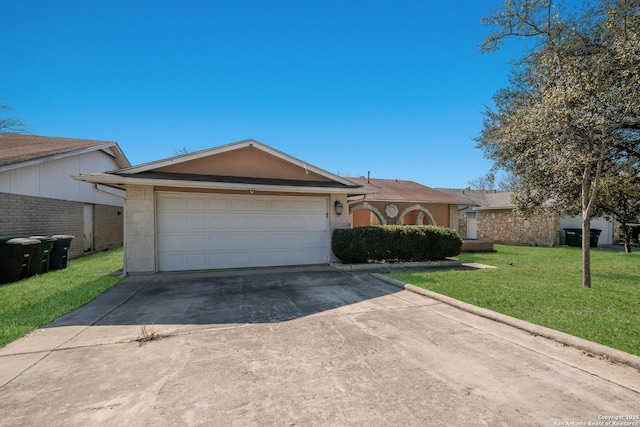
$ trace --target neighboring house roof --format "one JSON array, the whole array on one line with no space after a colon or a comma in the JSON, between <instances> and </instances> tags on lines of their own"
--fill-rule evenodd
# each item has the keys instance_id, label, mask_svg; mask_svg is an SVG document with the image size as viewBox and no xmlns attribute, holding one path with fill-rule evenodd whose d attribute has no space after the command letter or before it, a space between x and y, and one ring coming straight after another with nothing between
<instances>
[{"instance_id":1,"label":"neighboring house roof","mask_svg":"<svg viewBox=\"0 0 640 427\"><path fill-rule=\"evenodd\" d=\"M468 204L467 200L457 196L411 181L404 180L378 179L361 177L359 178L348 178L349 180L357 183L368 189L377 190L375 193L366 195L360 200L371 201L404 202L429 203L450 204L456 205L461 204Z\"/></svg>"},{"instance_id":2,"label":"neighboring house roof","mask_svg":"<svg viewBox=\"0 0 640 427\"><path fill-rule=\"evenodd\" d=\"M466 204L476 205L473 210L489 210L514 209L515 205L511 201L512 192L492 190L473 190L468 188L464 189L440 188L441 191L466 199L469 202Z\"/></svg>"},{"instance_id":3,"label":"neighboring house roof","mask_svg":"<svg viewBox=\"0 0 640 427\"><path fill-rule=\"evenodd\" d=\"M0 170L12 169L45 161L97 150L101 150L114 157L117 165L121 167L129 167L130 163L116 142L106 141L38 136L19 134L0 133Z\"/></svg>"},{"instance_id":4,"label":"neighboring house roof","mask_svg":"<svg viewBox=\"0 0 640 427\"><path fill-rule=\"evenodd\" d=\"M360 194L374 190L363 189L361 185L321 169L254 140L249 139L226 145L118 170L107 173L85 174L74 177L78 180L102 184L118 188L122 188L128 184L149 185L169 187L234 190L243 189L303 193L329 193Z\"/></svg>"}]
</instances>

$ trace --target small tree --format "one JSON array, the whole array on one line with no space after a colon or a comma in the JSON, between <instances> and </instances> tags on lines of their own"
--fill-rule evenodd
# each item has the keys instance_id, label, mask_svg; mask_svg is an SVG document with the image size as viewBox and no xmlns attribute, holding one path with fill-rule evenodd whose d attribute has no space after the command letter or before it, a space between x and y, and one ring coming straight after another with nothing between
<instances>
[{"instance_id":1,"label":"small tree","mask_svg":"<svg viewBox=\"0 0 640 427\"><path fill-rule=\"evenodd\" d=\"M570 14L562 8L562 2L551 0L505 0L504 8L483 21L493 28L481 46L482 51L488 52L498 49L504 39L512 37L532 38L537 43L514 63L510 87L500 90L494 97L496 111L488 110L478 144L495 163L495 167L508 171L518 178L519 187L513 200L522 211L533 211L552 200L558 212L581 212L583 236L590 236L590 223L601 188L601 181L611 167L640 152L638 147L640 124L640 0L600 0L595 7ZM591 287L589 238L583 238L583 287Z\"/></svg>"}]
</instances>

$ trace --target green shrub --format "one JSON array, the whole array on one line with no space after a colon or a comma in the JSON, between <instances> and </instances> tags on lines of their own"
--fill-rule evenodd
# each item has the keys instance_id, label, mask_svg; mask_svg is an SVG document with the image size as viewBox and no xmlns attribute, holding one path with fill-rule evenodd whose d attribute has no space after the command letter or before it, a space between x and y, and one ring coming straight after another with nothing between
<instances>
[{"instance_id":1,"label":"green shrub","mask_svg":"<svg viewBox=\"0 0 640 427\"><path fill-rule=\"evenodd\" d=\"M386 260L411 261L439 260L459 255L461 251L462 241L457 232L449 228L430 226L417 226L387 225L385 226L377 226L359 227L351 229L336 229L333 234L332 243L332 249L337 258L346 263L361 263Z\"/></svg>"}]
</instances>

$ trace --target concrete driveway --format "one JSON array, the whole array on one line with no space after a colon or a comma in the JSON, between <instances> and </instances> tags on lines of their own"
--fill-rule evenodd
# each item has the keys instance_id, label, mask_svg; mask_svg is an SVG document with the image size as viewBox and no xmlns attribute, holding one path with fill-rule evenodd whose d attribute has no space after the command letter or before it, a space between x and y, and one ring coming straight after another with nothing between
<instances>
[{"instance_id":1,"label":"concrete driveway","mask_svg":"<svg viewBox=\"0 0 640 427\"><path fill-rule=\"evenodd\" d=\"M91 303L36 332L0 349L0 425L22 426L31 425L85 426L90 425L221 425L367 425L530 425L551 426L569 423L607 422L603 417L640 415L640 372L593 357L575 349L386 284L363 272L348 273L324 268L265 270L237 273L167 274L129 278ZM166 335L161 339L139 343L143 324L149 334ZM638 419L620 421L640 423Z\"/></svg>"}]
</instances>

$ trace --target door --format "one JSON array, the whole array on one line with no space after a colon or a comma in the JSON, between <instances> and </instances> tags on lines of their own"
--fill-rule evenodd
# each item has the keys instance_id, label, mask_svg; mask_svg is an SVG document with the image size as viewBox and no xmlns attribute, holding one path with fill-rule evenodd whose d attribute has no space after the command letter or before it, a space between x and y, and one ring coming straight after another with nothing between
<instances>
[{"instance_id":1,"label":"door","mask_svg":"<svg viewBox=\"0 0 640 427\"><path fill-rule=\"evenodd\" d=\"M324 197L296 197L228 195L157 192L157 218L158 266L160 271L198 270L232 268L295 265L328 264L328 199Z\"/></svg>"},{"instance_id":2,"label":"door","mask_svg":"<svg viewBox=\"0 0 640 427\"><path fill-rule=\"evenodd\" d=\"M468 213L467 214L467 238L472 239L477 239L477 214L474 212L470 212Z\"/></svg>"},{"instance_id":3,"label":"door","mask_svg":"<svg viewBox=\"0 0 640 427\"><path fill-rule=\"evenodd\" d=\"M84 239L84 252L90 252L94 250L94 206L91 204L84 204L84 231L83 235Z\"/></svg>"}]
</instances>

